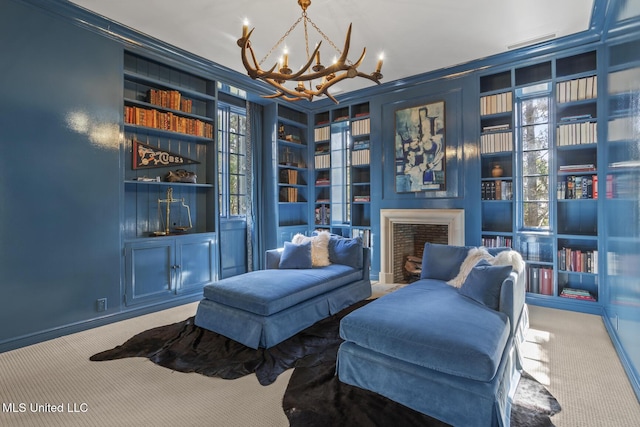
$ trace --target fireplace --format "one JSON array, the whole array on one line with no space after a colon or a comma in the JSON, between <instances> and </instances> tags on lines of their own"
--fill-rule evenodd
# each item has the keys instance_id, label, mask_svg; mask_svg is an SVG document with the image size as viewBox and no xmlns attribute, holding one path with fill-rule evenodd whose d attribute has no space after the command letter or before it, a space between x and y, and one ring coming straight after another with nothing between
<instances>
[{"instance_id":1,"label":"fireplace","mask_svg":"<svg viewBox=\"0 0 640 427\"><path fill-rule=\"evenodd\" d=\"M465 245L464 224L464 210L458 209L383 209L380 211L381 219L381 267L379 279L381 283L389 284L398 282L398 274L402 275L402 267L404 263L404 254L397 254L400 243L396 244L395 239L397 233L402 240L406 240L407 229L422 233L426 231L438 235L438 240L433 242L455 245Z\"/></svg>"}]
</instances>

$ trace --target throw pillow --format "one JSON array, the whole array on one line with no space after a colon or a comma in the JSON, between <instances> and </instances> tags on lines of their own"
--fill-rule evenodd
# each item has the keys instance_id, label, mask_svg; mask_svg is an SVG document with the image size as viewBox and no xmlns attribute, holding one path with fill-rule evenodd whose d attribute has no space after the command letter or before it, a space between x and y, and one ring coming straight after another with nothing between
<instances>
[{"instance_id":1,"label":"throw pillow","mask_svg":"<svg viewBox=\"0 0 640 427\"><path fill-rule=\"evenodd\" d=\"M483 247L475 247L470 249L465 259L461 265L460 270L456 277L446 282L453 287L460 288L473 267L481 260L490 260L494 257Z\"/></svg>"},{"instance_id":2,"label":"throw pillow","mask_svg":"<svg viewBox=\"0 0 640 427\"><path fill-rule=\"evenodd\" d=\"M468 253L470 247L438 244L426 243L424 248L421 279L434 279L448 281L452 279L458 274L460 267Z\"/></svg>"},{"instance_id":3,"label":"throw pillow","mask_svg":"<svg viewBox=\"0 0 640 427\"><path fill-rule=\"evenodd\" d=\"M305 242L311 242L311 258L313 267L321 267L331 265L329 254L329 246L330 234L327 232L320 232L311 237L303 235L299 233L294 236L291 243L298 244Z\"/></svg>"},{"instance_id":4,"label":"throw pillow","mask_svg":"<svg viewBox=\"0 0 640 427\"><path fill-rule=\"evenodd\" d=\"M279 266L280 269L303 269L312 268L311 249L312 249L311 240L300 244L296 244L291 242L284 242L284 249L280 259Z\"/></svg>"},{"instance_id":5,"label":"throw pillow","mask_svg":"<svg viewBox=\"0 0 640 427\"><path fill-rule=\"evenodd\" d=\"M347 238L335 235L331 237L329 247L329 256L332 263L340 264L350 266L356 269L362 269L364 264L363 255L363 245L361 237Z\"/></svg>"},{"instance_id":6,"label":"throw pillow","mask_svg":"<svg viewBox=\"0 0 640 427\"><path fill-rule=\"evenodd\" d=\"M501 286L503 281L508 277L512 270L511 265L498 266L494 266L485 260L481 260L470 272L463 284L459 289L459 293L472 299L494 310L499 310Z\"/></svg>"},{"instance_id":7,"label":"throw pillow","mask_svg":"<svg viewBox=\"0 0 640 427\"><path fill-rule=\"evenodd\" d=\"M507 250L498 253L494 257L492 261L489 262L494 265L511 265L514 270L520 274L524 272L525 268L525 263L520 253L514 250Z\"/></svg>"}]
</instances>

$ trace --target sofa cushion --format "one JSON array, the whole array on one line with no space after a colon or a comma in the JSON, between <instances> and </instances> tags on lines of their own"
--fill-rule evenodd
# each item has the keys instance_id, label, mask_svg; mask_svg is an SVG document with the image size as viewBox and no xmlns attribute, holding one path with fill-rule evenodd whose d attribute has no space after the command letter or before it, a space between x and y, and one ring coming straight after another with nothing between
<instances>
[{"instance_id":1,"label":"sofa cushion","mask_svg":"<svg viewBox=\"0 0 640 427\"><path fill-rule=\"evenodd\" d=\"M512 270L511 265L491 265L487 260L482 260L473 267L460 288L459 293L472 299L494 310L498 310L500 303L500 294L503 281L508 277Z\"/></svg>"},{"instance_id":2,"label":"sofa cushion","mask_svg":"<svg viewBox=\"0 0 640 427\"><path fill-rule=\"evenodd\" d=\"M254 271L224 279L204 287L204 298L229 306L265 316L273 314L306 300L362 279L363 272L345 265L333 264L325 267L287 270L271 269Z\"/></svg>"},{"instance_id":3,"label":"sofa cushion","mask_svg":"<svg viewBox=\"0 0 640 427\"><path fill-rule=\"evenodd\" d=\"M310 242L311 244L311 259L313 267L320 267L330 265L331 262L329 258L329 247L330 233L326 232L317 232L314 236L305 236L299 233L292 238L292 243L301 244L299 243Z\"/></svg>"},{"instance_id":4,"label":"sofa cushion","mask_svg":"<svg viewBox=\"0 0 640 427\"><path fill-rule=\"evenodd\" d=\"M426 243L424 247L421 277L421 279L434 279L448 281L452 279L458 274L460 267L467 255L470 247Z\"/></svg>"},{"instance_id":5,"label":"sofa cushion","mask_svg":"<svg viewBox=\"0 0 640 427\"><path fill-rule=\"evenodd\" d=\"M311 245L311 240L304 243L297 244L290 242L285 242L283 251L280 259L279 266L280 269L293 269L312 268Z\"/></svg>"},{"instance_id":6,"label":"sofa cushion","mask_svg":"<svg viewBox=\"0 0 640 427\"><path fill-rule=\"evenodd\" d=\"M422 266L421 279L435 279L449 281L453 279L458 275L461 266L465 260L470 250L477 247L473 246L460 246L437 244L426 242L424 248ZM490 255L494 256L511 248L505 247L496 247L492 248L485 248Z\"/></svg>"},{"instance_id":7,"label":"sofa cushion","mask_svg":"<svg viewBox=\"0 0 640 427\"><path fill-rule=\"evenodd\" d=\"M508 317L502 312L495 311L459 294L457 289L437 280L423 279L382 297L349 314L341 321L340 334L343 339L377 352L444 373L481 381L489 381L495 376L505 347L509 339L510 325Z\"/></svg>"},{"instance_id":8,"label":"sofa cushion","mask_svg":"<svg viewBox=\"0 0 640 427\"><path fill-rule=\"evenodd\" d=\"M332 263L347 265L357 269L363 268L363 245L361 237L349 238L333 235L332 234L329 244L329 257Z\"/></svg>"}]
</instances>

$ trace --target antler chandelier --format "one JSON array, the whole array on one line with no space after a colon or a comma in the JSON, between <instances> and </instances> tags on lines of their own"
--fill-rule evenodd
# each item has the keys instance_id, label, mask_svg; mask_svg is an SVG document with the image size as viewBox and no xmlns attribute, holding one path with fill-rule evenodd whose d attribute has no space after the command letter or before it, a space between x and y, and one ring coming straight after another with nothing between
<instances>
[{"instance_id":1,"label":"antler chandelier","mask_svg":"<svg viewBox=\"0 0 640 427\"><path fill-rule=\"evenodd\" d=\"M268 98L280 98L290 101L296 101L304 99L312 101L313 97L325 95L337 104L339 102L327 91L330 87L347 78L363 77L380 85L382 61L382 56L378 61L376 69L372 74L361 73L358 69L364 59L366 51L366 47L357 61L353 63L347 59L350 45L351 29L350 23L342 52L320 29L307 15L307 8L311 5L311 0L297 0L302 10L302 15L291 27L262 60L258 62L251 44L250 38L255 28L249 31L247 22L243 25L242 37L236 41L241 48L242 61L250 77L254 79L259 79L273 86L277 90L275 94L264 96ZM262 70L261 65L271 54L289 35L301 21L303 22L306 51L306 62L298 71L294 72L289 68L289 57L286 48L280 64L276 63L268 70ZM339 56L332 65L326 67L321 64L320 57L321 40L310 55L307 24L311 24L326 41L338 52ZM297 86L293 89L288 88L283 85L290 81L297 82ZM314 86L314 80L321 80Z\"/></svg>"}]
</instances>

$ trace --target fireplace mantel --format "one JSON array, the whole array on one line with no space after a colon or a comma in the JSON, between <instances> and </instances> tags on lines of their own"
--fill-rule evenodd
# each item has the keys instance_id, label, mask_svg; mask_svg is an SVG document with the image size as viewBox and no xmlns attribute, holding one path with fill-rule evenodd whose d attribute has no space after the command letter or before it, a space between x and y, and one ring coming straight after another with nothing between
<instances>
[{"instance_id":1,"label":"fireplace mantel","mask_svg":"<svg viewBox=\"0 0 640 427\"><path fill-rule=\"evenodd\" d=\"M381 235L381 268L379 279L381 283L388 284L393 283L394 276L393 258L394 260L393 247L393 225L397 223L402 224L427 224L444 225L448 226L448 244L461 246L465 244L465 222L463 209L383 209L380 211L381 223L380 231Z\"/></svg>"}]
</instances>

